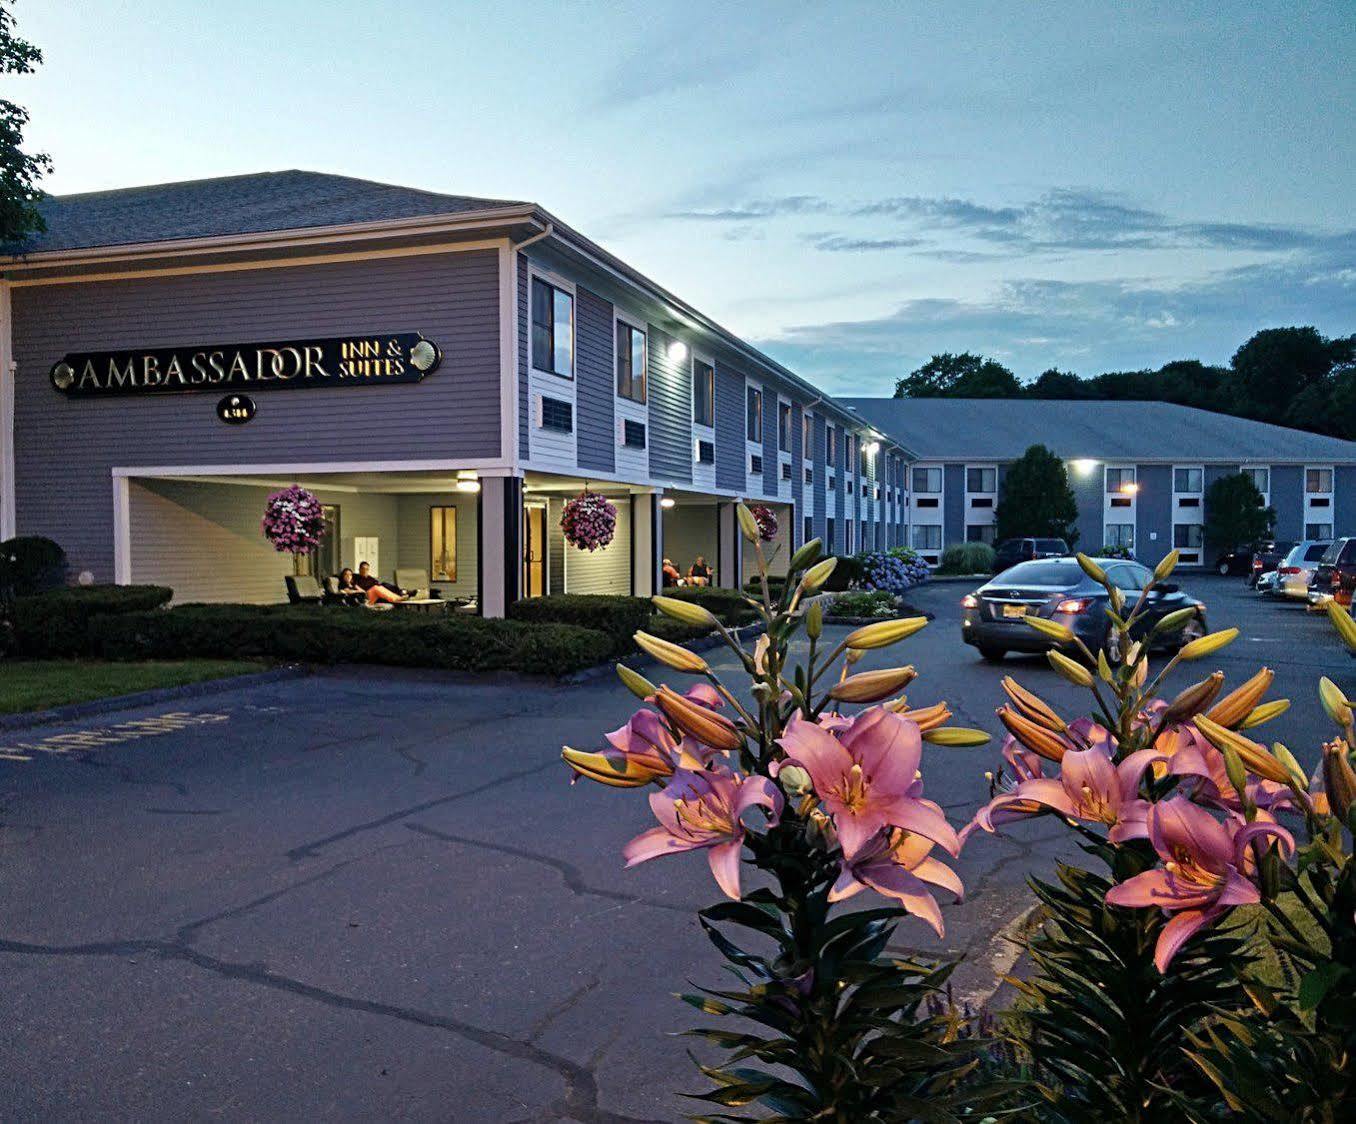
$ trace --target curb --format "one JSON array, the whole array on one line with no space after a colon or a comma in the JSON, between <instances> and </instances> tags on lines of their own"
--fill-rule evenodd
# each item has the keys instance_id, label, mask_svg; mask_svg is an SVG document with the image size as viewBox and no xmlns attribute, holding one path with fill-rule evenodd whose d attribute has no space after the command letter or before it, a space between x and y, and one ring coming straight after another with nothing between
<instances>
[{"instance_id":1,"label":"curb","mask_svg":"<svg viewBox=\"0 0 1356 1124\"><path fill-rule=\"evenodd\" d=\"M617 660L612 660L560 677L557 681L563 684L575 684L591 682L613 674L616 664L623 664L635 670L659 663L646 653L637 652ZM724 642L720 635L714 632L683 644L689 651L702 652L721 646ZM762 622L756 622L730 631L735 638L741 640L762 634L767 628Z\"/></svg>"},{"instance_id":2,"label":"curb","mask_svg":"<svg viewBox=\"0 0 1356 1124\"><path fill-rule=\"evenodd\" d=\"M255 673L208 680L174 687L154 689L43 710L18 714L0 715L0 732L62 723L70 720L150 706L165 702L211 695L235 689L256 686L308 676L312 673L310 668L296 664Z\"/></svg>"},{"instance_id":3,"label":"curb","mask_svg":"<svg viewBox=\"0 0 1356 1124\"><path fill-rule=\"evenodd\" d=\"M946 584L984 582L990 581L993 575L977 573L965 575L930 575L925 584Z\"/></svg>"}]
</instances>

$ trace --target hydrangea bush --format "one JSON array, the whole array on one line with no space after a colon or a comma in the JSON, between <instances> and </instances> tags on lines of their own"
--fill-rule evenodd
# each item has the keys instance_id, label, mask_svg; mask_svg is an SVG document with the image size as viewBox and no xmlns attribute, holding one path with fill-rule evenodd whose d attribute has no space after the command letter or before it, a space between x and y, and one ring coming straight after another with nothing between
<instances>
[{"instance_id":1,"label":"hydrangea bush","mask_svg":"<svg viewBox=\"0 0 1356 1124\"><path fill-rule=\"evenodd\" d=\"M1133 548L1123 544L1104 544L1098 553L1098 557L1117 559L1134 560Z\"/></svg>"},{"instance_id":2,"label":"hydrangea bush","mask_svg":"<svg viewBox=\"0 0 1356 1124\"><path fill-rule=\"evenodd\" d=\"M576 497L567 502L563 509L560 524L563 536L567 542L579 549L592 552L606 547L613 541L617 520L617 509L606 497L585 489Z\"/></svg>"},{"instance_id":3,"label":"hydrangea bush","mask_svg":"<svg viewBox=\"0 0 1356 1124\"><path fill-rule=\"evenodd\" d=\"M322 503L312 492L296 484L268 496L261 525L264 536L278 552L290 553L296 557L310 555L320 547L325 531L325 518Z\"/></svg>"},{"instance_id":4,"label":"hydrangea bush","mask_svg":"<svg viewBox=\"0 0 1356 1124\"><path fill-rule=\"evenodd\" d=\"M943 986L947 968L884 952L899 920L909 914L942 933L937 893L960 895L963 885L945 857L956 854L960 839L939 805L925 797L921 768L924 745L976 745L988 740L983 733L948 726L947 704L915 705L902 692L917 676L912 665L855 671L861 656L904 640L928 623L922 618L884 621L857 628L831 647L824 639L819 592L838 559L820 559L817 539L791 557L785 586L772 596L763 530L752 510L738 507L741 532L754 549L762 597L754 603L767 632L747 649L710 612L693 602L657 596L655 606L673 619L720 633L748 684L725 681L700 655L641 631L635 642L667 669L697 680L686 692L654 683L619 665L621 679L645 704L597 750L563 749L563 758L577 776L620 789L647 789L655 824L622 848L627 865L702 851L725 901L699 912L700 924L731 967L733 982L682 997L706 1015L738 1017L733 1029L702 1028L689 1032L728 1054L722 1064L699 1067L715 1086L695 1097L718 1107L709 1121L951 1119L959 1081L974 1065L977 1041L958 1038L952 1021L928 1011L925 1001ZM868 890L885 899L883 907L844 910L841 905ZM803 632L802 660L792 661L791 641ZM982 1089L965 1093L968 1107L985 1101ZM757 1115L729 1114L736 1107L751 1107Z\"/></svg>"},{"instance_id":5,"label":"hydrangea bush","mask_svg":"<svg viewBox=\"0 0 1356 1124\"><path fill-rule=\"evenodd\" d=\"M930 568L925 560L915 551L908 548L898 547L885 551L866 552L858 556L859 578L857 583L862 589L879 590L898 595L926 580L930 573Z\"/></svg>"}]
</instances>

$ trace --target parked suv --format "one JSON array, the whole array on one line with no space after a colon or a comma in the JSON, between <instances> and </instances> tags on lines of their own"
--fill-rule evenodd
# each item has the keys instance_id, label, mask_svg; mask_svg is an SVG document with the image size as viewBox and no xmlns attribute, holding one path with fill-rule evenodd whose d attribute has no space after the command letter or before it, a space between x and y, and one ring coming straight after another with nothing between
<instances>
[{"instance_id":1,"label":"parked suv","mask_svg":"<svg viewBox=\"0 0 1356 1124\"><path fill-rule=\"evenodd\" d=\"M1350 604L1352 591L1356 586L1356 537L1345 537L1334 540L1319 560L1310 583L1308 599L1313 604L1329 596L1337 598L1341 603Z\"/></svg>"},{"instance_id":2,"label":"parked suv","mask_svg":"<svg viewBox=\"0 0 1356 1124\"><path fill-rule=\"evenodd\" d=\"M1252 556L1248 585L1255 588L1263 575L1276 570L1285 556L1297 545L1294 541L1269 541L1258 545Z\"/></svg>"},{"instance_id":3,"label":"parked suv","mask_svg":"<svg viewBox=\"0 0 1356 1124\"><path fill-rule=\"evenodd\" d=\"M1307 540L1299 543L1286 554L1273 574L1269 583L1264 579L1258 582L1258 588L1276 596L1303 600L1307 598L1312 577L1323 555L1332 544L1330 540Z\"/></svg>"},{"instance_id":4,"label":"parked suv","mask_svg":"<svg viewBox=\"0 0 1356 1124\"><path fill-rule=\"evenodd\" d=\"M1068 556L1070 552L1068 545L1063 539L1049 538L1018 538L1001 541L996 548L992 573L997 574L1023 561L1062 557Z\"/></svg>"}]
</instances>

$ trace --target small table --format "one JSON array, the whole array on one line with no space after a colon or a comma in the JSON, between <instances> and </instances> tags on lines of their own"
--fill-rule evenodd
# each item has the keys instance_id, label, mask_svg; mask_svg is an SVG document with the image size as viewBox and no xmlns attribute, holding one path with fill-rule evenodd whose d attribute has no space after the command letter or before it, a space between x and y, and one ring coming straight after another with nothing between
<instances>
[{"instance_id":1,"label":"small table","mask_svg":"<svg viewBox=\"0 0 1356 1124\"><path fill-rule=\"evenodd\" d=\"M399 608L419 612L438 615L447 612L449 602L438 598L426 598L424 599L410 599L394 603Z\"/></svg>"}]
</instances>

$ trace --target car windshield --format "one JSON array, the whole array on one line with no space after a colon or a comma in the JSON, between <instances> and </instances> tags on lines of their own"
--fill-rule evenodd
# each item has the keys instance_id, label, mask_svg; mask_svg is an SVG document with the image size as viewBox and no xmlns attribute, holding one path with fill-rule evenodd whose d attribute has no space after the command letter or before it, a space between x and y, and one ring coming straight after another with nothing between
<instances>
[{"instance_id":1,"label":"car windshield","mask_svg":"<svg viewBox=\"0 0 1356 1124\"><path fill-rule=\"evenodd\" d=\"M1068 548L1066 544L1063 540L1055 539L1038 539L1034 541L1037 551L1066 553Z\"/></svg>"},{"instance_id":2,"label":"car windshield","mask_svg":"<svg viewBox=\"0 0 1356 1124\"><path fill-rule=\"evenodd\" d=\"M1305 548L1303 556L1303 561L1315 561L1321 559L1330 545L1326 543L1314 543Z\"/></svg>"},{"instance_id":3,"label":"car windshield","mask_svg":"<svg viewBox=\"0 0 1356 1124\"><path fill-rule=\"evenodd\" d=\"M1057 587L1063 588L1078 585L1082 578L1082 572L1076 562L1060 560L1040 560L1020 563L995 578L995 583L1021 585Z\"/></svg>"},{"instance_id":4,"label":"car windshield","mask_svg":"<svg viewBox=\"0 0 1356 1124\"><path fill-rule=\"evenodd\" d=\"M1343 539L1334 541L1331 545L1327 547L1320 559L1321 563L1330 565L1336 562L1340 555L1342 548L1347 540Z\"/></svg>"}]
</instances>

